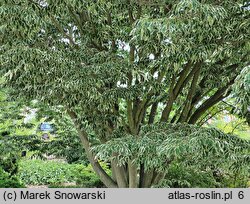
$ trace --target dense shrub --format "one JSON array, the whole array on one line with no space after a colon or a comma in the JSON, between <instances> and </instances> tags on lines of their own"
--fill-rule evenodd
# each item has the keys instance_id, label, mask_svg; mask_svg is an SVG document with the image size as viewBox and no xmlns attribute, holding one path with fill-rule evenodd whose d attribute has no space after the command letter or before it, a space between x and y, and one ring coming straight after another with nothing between
<instances>
[{"instance_id":1,"label":"dense shrub","mask_svg":"<svg viewBox=\"0 0 250 204\"><path fill-rule=\"evenodd\" d=\"M45 161L37 159L33 159L35 160L22 160L19 165L20 171L19 169L19 174L20 178L25 184L34 185L50 184L55 183L61 183L70 182L74 181L70 165L65 163L56 162L50 161Z\"/></svg>"},{"instance_id":2,"label":"dense shrub","mask_svg":"<svg viewBox=\"0 0 250 204\"><path fill-rule=\"evenodd\" d=\"M96 187L99 188L104 187L103 183L100 180L96 174L93 170L91 166L89 165L84 168L81 167L83 166L78 165L74 165L74 170L76 177L76 181L77 185L78 185L90 188L92 187ZM106 165L102 164L102 165L106 172L108 172L110 175L111 173L110 169L109 171Z\"/></svg>"},{"instance_id":3,"label":"dense shrub","mask_svg":"<svg viewBox=\"0 0 250 204\"><path fill-rule=\"evenodd\" d=\"M48 188L81 188L85 186L77 185L72 185L74 184L70 185L56 184L50 184L49 183Z\"/></svg>"},{"instance_id":4,"label":"dense shrub","mask_svg":"<svg viewBox=\"0 0 250 204\"><path fill-rule=\"evenodd\" d=\"M94 172L91 166L86 166L79 164L70 164L62 162L52 161L45 161L38 159L34 159L32 160L22 160L20 163L19 178L27 185L48 185L51 187L63 187L63 183L74 183L78 186L85 187L103 187L102 183ZM104 168L106 168L104 164Z\"/></svg>"},{"instance_id":5,"label":"dense shrub","mask_svg":"<svg viewBox=\"0 0 250 204\"><path fill-rule=\"evenodd\" d=\"M20 188L25 186L19 181L18 177L14 176L11 176L1 168L0 169L0 188Z\"/></svg>"},{"instance_id":6,"label":"dense shrub","mask_svg":"<svg viewBox=\"0 0 250 204\"><path fill-rule=\"evenodd\" d=\"M18 157L14 156L16 155L11 154L7 154L5 155L0 157L0 168L1 168L6 172L10 174L12 176L16 174L17 174L18 170Z\"/></svg>"},{"instance_id":7,"label":"dense shrub","mask_svg":"<svg viewBox=\"0 0 250 204\"><path fill-rule=\"evenodd\" d=\"M186 167L182 165L178 164L174 164L169 167L169 168L165 177L165 178L158 187L180 188L186 188L195 187L199 188L203 187L204 188L208 188L215 187L219 185L216 181L212 174L212 172L201 171L197 169L194 167Z\"/></svg>"},{"instance_id":8,"label":"dense shrub","mask_svg":"<svg viewBox=\"0 0 250 204\"><path fill-rule=\"evenodd\" d=\"M224 169L212 168L200 169L195 166L187 166L181 163L173 163L169 168L166 175L164 180L156 187L179 188L228 188L247 187L248 183L248 174L241 171L235 173L232 171Z\"/></svg>"}]
</instances>

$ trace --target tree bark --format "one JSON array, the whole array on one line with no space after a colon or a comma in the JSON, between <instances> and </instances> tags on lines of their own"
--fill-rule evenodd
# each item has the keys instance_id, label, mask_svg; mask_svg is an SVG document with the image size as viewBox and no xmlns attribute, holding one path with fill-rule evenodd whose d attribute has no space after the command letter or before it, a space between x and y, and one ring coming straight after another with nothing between
<instances>
[{"instance_id":1,"label":"tree bark","mask_svg":"<svg viewBox=\"0 0 250 204\"><path fill-rule=\"evenodd\" d=\"M152 183L153 177L153 170L149 170L151 171L146 171L141 179L140 187L143 188L150 188Z\"/></svg>"},{"instance_id":2,"label":"tree bark","mask_svg":"<svg viewBox=\"0 0 250 204\"><path fill-rule=\"evenodd\" d=\"M112 161L111 164L112 169L112 173L116 174L115 175L116 181L118 185L119 188L126 188L128 187L128 183L126 173L124 167L125 166L119 166L116 161Z\"/></svg>"},{"instance_id":3,"label":"tree bark","mask_svg":"<svg viewBox=\"0 0 250 204\"><path fill-rule=\"evenodd\" d=\"M129 188L136 188L138 187L137 182L137 168L136 164L133 164L131 160L128 162L129 179Z\"/></svg>"},{"instance_id":4,"label":"tree bark","mask_svg":"<svg viewBox=\"0 0 250 204\"><path fill-rule=\"evenodd\" d=\"M164 179L164 178L166 174L166 172L158 172L160 173L155 173L155 174L152 181L151 185L154 185L159 184L162 179Z\"/></svg>"},{"instance_id":5,"label":"tree bark","mask_svg":"<svg viewBox=\"0 0 250 204\"><path fill-rule=\"evenodd\" d=\"M156 111L157 113L158 102L156 102L152 104L151 111L150 112L148 124L153 124L155 119Z\"/></svg>"}]
</instances>

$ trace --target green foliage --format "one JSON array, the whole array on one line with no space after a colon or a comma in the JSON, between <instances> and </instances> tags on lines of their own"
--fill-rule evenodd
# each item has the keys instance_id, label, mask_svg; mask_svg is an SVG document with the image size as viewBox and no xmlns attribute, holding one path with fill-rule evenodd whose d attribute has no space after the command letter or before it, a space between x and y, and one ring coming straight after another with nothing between
<instances>
[{"instance_id":1,"label":"green foliage","mask_svg":"<svg viewBox=\"0 0 250 204\"><path fill-rule=\"evenodd\" d=\"M8 92L8 89L0 89L0 95L3 97L0 97L0 145L1 157L7 157L11 156L17 158L21 155L21 151L28 151L26 150L34 151L38 150L41 143L41 138L36 134L37 126L39 122L33 119L27 123L24 123L25 113L29 111L22 101L14 101L7 92ZM25 103L29 106L29 101Z\"/></svg>"},{"instance_id":2,"label":"green foliage","mask_svg":"<svg viewBox=\"0 0 250 204\"><path fill-rule=\"evenodd\" d=\"M149 125L142 128L141 137L138 137L135 142L132 136L128 135L124 137L111 140L104 144L93 147L93 151L96 151L97 157L101 159L109 161L110 160L117 159L120 164L124 164L130 160L138 164L143 161L147 169L157 168L161 170L167 167L168 162L175 160L180 161L186 160L185 163L196 163L197 167L211 164L216 165L221 165L221 162L225 162L229 165L234 163L238 159L242 158L240 166L249 167L249 157L250 143L246 140L242 140L236 136L226 134L214 128L205 128L193 125L183 124L165 124L161 123L159 124ZM119 156L117 157L112 156L113 151L117 152Z\"/></svg>"},{"instance_id":3,"label":"green foliage","mask_svg":"<svg viewBox=\"0 0 250 204\"><path fill-rule=\"evenodd\" d=\"M9 153L11 154L2 154L0 157L0 168L4 169L3 170L11 175L13 175L17 174L18 170L18 161L19 157L12 153L13 154Z\"/></svg>"},{"instance_id":4,"label":"green foliage","mask_svg":"<svg viewBox=\"0 0 250 204\"><path fill-rule=\"evenodd\" d=\"M247 187L247 183L249 178L249 174L244 174L243 172L239 172L233 173L228 169L227 170L219 168L214 168L200 169L195 166L187 166L182 163L172 163L168 169L165 177L159 185L155 186L156 187L180 188L232 188Z\"/></svg>"},{"instance_id":5,"label":"green foliage","mask_svg":"<svg viewBox=\"0 0 250 204\"><path fill-rule=\"evenodd\" d=\"M213 176L212 171L202 171L198 169L194 166L190 166L186 167L184 165L180 164L172 164L168 169L167 173L164 180L156 187L182 188L212 188L219 187L219 184Z\"/></svg>"},{"instance_id":6,"label":"green foliage","mask_svg":"<svg viewBox=\"0 0 250 204\"><path fill-rule=\"evenodd\" d=\"M51 105L62 105L79 113L79 119L81 123L88 122L101 137L106 133L105 124L110 120L117 127L126 123L127 118L122 118L121 112L114 110L121 100L133 100L134 104L136 100L147 109L155 102L165 104L169 96L170 80L178 78L186 65L190 65L190 74L183 85L182 91L177 92L180 96L176 101L172 113L180 113L179 109L185 108L186 97L189 91L192 79L191 69L201 63L200 74L195 91L191 96L197 100L190 108L190 114L195 112L195 104L202 103L223 87L222 96L233 82L235 78L248 63L249 41L249 24L247 20L250 12L241 8L241 2L232 0L227 2L206 1L202 2L195 0L178 1L166 3L167 9L161 3L154 8L146 4L139 5L135 2L127 5L123 2L87 1L82 3L74 1L50 1L45 5L32 1L25 0L17 4L5 1L1 8L3 45L1 51L1 72L4 76L6 86L13 88L13 94L17 97L31 99L35 98ZM135 45L135 52L132 60L129 51ZM112 16L108 15L112 9ZM195 98L199 94L202 98ZM160 77L160 72L165 77ZM132 80L127 76L132 75ZM153 59L148 58L151 54ZM132 16L127 14L132 12Z\"/></svg>"},{"instance_id":7,"label":"green foliage","mask_svg":"<svg viewBox=\"0 0 250 204\"><path fill-rule=\"evenodd\" d=\"M0 147L2 155L12 153L12 155L20 156L22 151L33 152L33 154L42 158L44 154L57 156L66 158L68 162L72 163L75 162L87 164L88 163L78 136L73 127L72 123L66 115L62 113L62 109L51 110L51 108L45 107L37 102L29 103L27 100L26 104L30 107L25 106L19 101L13 101L5 88L0 93L0 138L1 142ZM38 125L46 120L51 122L56 126L57 130L55 135L51 136L51 140L46 142L41 139L43 133L38 132ZM31 109L36 110L36 117L32 118L28 121L24 122L25 114L29 114Z\"/></svg>"},{"instance_id":8,"label":"green foliage","mask_svg":"<svg viewBox=\"0 0 250 204\"><path fill-rule=\"evenodd\" d=\"M245 119L240 119L242 118L237 117L237 115L233 115L226 112L226 113L217 114L206 126L211 127L215 127L221 130L226 133L233 134L235 134L242 138L250 140L250 128L248 124Z\"/></svg>"},{"instance_id":9,"label":"green foliage","mask_svg":"<svg viewBox=\"0 0 250 204\"><path fill-rule=\"evenodd\" d=\"M94 172L91 166L86 166L79 164L69 164L64 162L52 161L46 161L38 159L34 159L32 160L21 160L20 165L19 176L23 183L27 185L49 185L50 187L61 186L65 183L76 183L77 186L86 187L102 187L103 185L101 181ZM105 169L105 165L104 166Z\"/></svg>"},{"instance_id":10,"label":"green foliage","mask_svg":"<svg viewBox=\"0 0 250 204\"><path fill-rule=\"evenodd\" d=\"M19 166L20 164L19 176L22 181L27 185L29 184L36 185L61 183L70 182L74 181L74 175L73 175L71 170L71 166L65 163L62 163L50 161L45 161L37 159L33 160L21 160Z\"/></svg>"},{"instance_id":11,"label":"green foliage","mask_svg":"<svg viewBox=\"0 0 250 204\"><path fill-rule=\"evenodd\" d=\"M44 153L47 155L51 155L62 158L66 159L68 163L81 163L87 166L88 161L84 152L82 145L72 122L68 116L64 113L61 107L57 107L53 108L49 107L45 107L40 104L38 113L37 118L44 117L46 114L47 120L51 120L51 121L56 127L56 132L54 138L49 142L43 143L40 147L40 152Z\"/></svg>"},{"instance_id":12,"label":"green foliage","mask_svg":"<svg viewBox=\"0 0 250 204\"><path fill-rule=\"evenodd\" d=\"M49 183L48 188L83 188L83 186L79 185L70 185L56 184L50 184Z\"/></svg>"},{"instance_id":13,"label":"green foliage","mask_svg":"<svg viewBox=\"0 0 250 204\"><path fill-rule=\"evenodd\" d=\"M76 165L74 169L74 175L75 175L77 179L76 180L77 185L86 187L91 188L96 188L104 187L103 183L100 180L97 176L95 172L93 170L91 166L89 165L84 168L81 167L83 166L77 165ZM109 169L107 168L105 164L102 164L103 167L106 172L110 175L111 175L111 173Z\"/></svg>"},{"instance_id":14,"label":"green foliage","mask_svg":"<svg viewBox=\"0 0 250 204\"><path fill-rule=\"evenodd\" d=\"M234 88L234 96L236 97L237 105L238 109L235 110L236 113L241 116L246 118L246 119L249 125L250 123L250 106L249 108L250 100L250 66L246 67L242 70L240 75L238 76L235 84L233 88Z\"/></svg>"},{"instance_id":15,"label":"green foliage","mask_svg":"<svg viewBox=\"0 0 250 204\"><path fill-rule=\"evenodd\" d=\"M24 186L19 180L16 176L11 176L0 167L0 188L23 188Z\"/></svg>"},{"instance_id":16,"label":"green foliage","mask_svg":"<svg viewBox=\"0 0 250 204\"><path fill-rule=\"evenodd\" d=\"M0 73L4 78L3 86L10 88L11 96L28 101L36 99L43 104L62 108L71 118L91 163L96 164L95 171L101 174L101 178L113 187L116 186L116 182L103 172L96 161L96 156L108 162L115 159L126 167L131 160L138 168L143 166L145 170L164 171L172 160L179 161L185 157L189 157L189 162L197 162L199 166L209 163L222 164L226 161L230 165L235 162L245 167L249 164L249 143L234 136L226 135L215 129L206 129L185 124L202 124L201 118L214 107L219 106L221 101L231 94L233 84L242 79L242 70L249 65L250 40L249 25L249 10L243 6L246 1L236 0L219 1L213 0L186 0L168 1L155 5L133 1L90 1L64 1L58 0L36 1L24 0L18 1L6 1L1 2L0 37L1 44L0 55ZM243 98L243 110L246 111L247 101L236 89L236 96ZM63 143L65 148L73 140ZM79 160L75 156L69 160ZM80 142L75 140L73 144Z\"/></svg>"}]
</instances>

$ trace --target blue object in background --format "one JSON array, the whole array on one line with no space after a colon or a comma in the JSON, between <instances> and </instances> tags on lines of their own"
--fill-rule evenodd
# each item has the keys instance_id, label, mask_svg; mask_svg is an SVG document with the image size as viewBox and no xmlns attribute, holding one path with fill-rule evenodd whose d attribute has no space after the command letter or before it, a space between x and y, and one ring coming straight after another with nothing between
<instances>
[{"instance_id":1,"label":"blue object in background","mask_svg":"<svg viewBox=\"0 0 250 204\"><path fill-rule=\"evenodd\" d=\"M46 122L42 123L41 122L40 129L42 131L48 131L49 132L54 131L54 130L51 124L50 124Z\"/></svg>"}]
</instances>

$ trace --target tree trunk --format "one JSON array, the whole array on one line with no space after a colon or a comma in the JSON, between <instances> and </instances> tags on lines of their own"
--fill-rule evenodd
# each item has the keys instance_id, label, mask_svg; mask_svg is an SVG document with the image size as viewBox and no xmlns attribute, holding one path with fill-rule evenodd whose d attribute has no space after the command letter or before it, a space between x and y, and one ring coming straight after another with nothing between
<instances>
[{"instance_id":1,"label":"tree trunk","mask_svg":"<svg viewBox=\"0 0 250 204\"><path fill-rule=\"evenodd\" d=\"M131 160L128 162L129 179L129 188L135 188L139 187L137 185L137 168L136 164L133 164Z\"/></svg>"},{"instance_id":2,"label":"tree trunk","mask_svg":"<svg viewBox=\"0 0 250 204\"><path fill-rule=\"evenodd\" d=\"M152 183L153 175L153 170L149 170L151 171L144 172L144 174L142 176L140 186L142 188L150 188Z\"/></svg>"},{"instance_id":3,"label":"tree trunk","mask_svg":"<svg viewBox=\"0 0 250 204\"><path fill-rule=\"evenodd\" d=\"M119 166L116 161L112 161L111 164L112 170L112 174L116 175L115 176L115 179L119 188L127 188L128 186L127 173L126 175L125 167L123 166Z\"/></svg>"}]
</instances>

